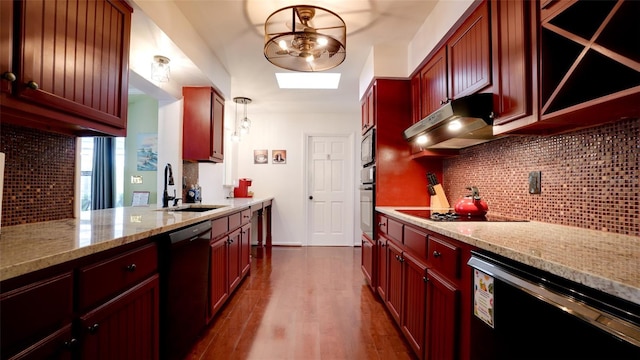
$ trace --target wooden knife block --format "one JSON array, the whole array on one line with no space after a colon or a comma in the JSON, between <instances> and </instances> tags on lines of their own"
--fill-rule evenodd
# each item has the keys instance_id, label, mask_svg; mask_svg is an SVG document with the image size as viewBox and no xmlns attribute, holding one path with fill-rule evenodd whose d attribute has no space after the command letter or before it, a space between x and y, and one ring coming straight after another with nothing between
<instances>
[{"instance_id":1,"label":"wooden knife block","mask_svg":"<svg viewBox=\"0 0 640 360\"><path fill-rule=\"evenodd\" d=\"M441 184L436 184L438 185L433 185L433 189L435 190L436 194L431 196L430 201L430 207L432 211L441 212L448 212L450 208L450 205L445 194Z\"/></svg>"}]
</instances>

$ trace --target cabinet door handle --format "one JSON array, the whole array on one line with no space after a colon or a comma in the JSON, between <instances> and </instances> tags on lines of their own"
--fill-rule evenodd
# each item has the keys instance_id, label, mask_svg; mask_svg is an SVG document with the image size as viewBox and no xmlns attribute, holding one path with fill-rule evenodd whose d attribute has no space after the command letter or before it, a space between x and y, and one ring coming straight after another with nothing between
<instances>
[{"instance_id":1,"label":"cabinet door handle","mask_svg":"<svg viewBox=\"0 0 640 360\"><path fill-rule=\"evenodd\" d=\"M14 82L17 78L15 74L11 72L7 71L2 74L2 79L6 80L10 82Z\"/></svg>"},{"instance_id":2,"label":"cabinet door handle","mask_svg":"<svg viewBox=\"0 0 640 360\"><path fill-rule=\"evenodd\" d=\"M449 98L445 98L445 99L440 101L440 105L442 105L446 104L452 100Z\"/></svg>"},{"instance_id":3,"label":"cabinet door handle","mask_svg":"<svg viewBox=\"0 0 640 360\"><path fill-rule=\"evenodd\" d=\"M96 323L90 326L89 326L87 330L88 330L90 334L94 334L98 331L100 326L98 325L100 324Z\"/></svg>"},{"instance_id":4,"label":"cabinet door handle","mask_svg":"<svg viewBox=\"0 0 640 360\"><path fill-rule=\"evenodd\" d=\"M379 227L383 227L387 225L384 223L379 223L378 225Z\"/></svg>"},{"instance_id":5,"label":"cabinet door handle","mask_svg":"<svg viewBox=\"0 0 640 360\"><path fill-rule=\"evenodd\" d=\"M35 81L28 81L26 85L27 87L33 90L38 90L39 86Z\"/></svg>"},{"instance_id":6,"label":"cabinet door handle","mask_svg":"<svg viewBox=\"0 0 640 360\"><path fill-rule=\"evenodd\" d=\"M437 251L434 251L433 254L434 257L437 258L441 256L441 253Z\"/></svg>"},{"instance_id":7,"label":"cabinet door handle","mask_svg":"<svg viewBox=\"0 0 640 360\"><path fill-rule=\"evenodd\" d=\"M135 265L137 264L133 263L126 266L126 271L130 272L134 272L135 271L137 266Z\"/></svg>"},{"instance_id":8,"label":"cabinet door handle","mask_svg":"<svg viewBox=\"0 0 640 360\"><path fill-rule=\"evenodd\" d=\"M422 278L424 279L423 280L425 283L429 281L429 280L426 276Z\"/></svg>"},{"instance_id":9,"label":"cabinet door handle","mask_svg":"<svg viewBox=\"0 0 640 360\"><path fill-rule=\"evenodd\" d=\"M75 338L71 338L71 339L67 341L66 340L64 344L66 348L70 350L75 348L77 346L78 342L79 341Z\"/></svg>"}]
</instances>

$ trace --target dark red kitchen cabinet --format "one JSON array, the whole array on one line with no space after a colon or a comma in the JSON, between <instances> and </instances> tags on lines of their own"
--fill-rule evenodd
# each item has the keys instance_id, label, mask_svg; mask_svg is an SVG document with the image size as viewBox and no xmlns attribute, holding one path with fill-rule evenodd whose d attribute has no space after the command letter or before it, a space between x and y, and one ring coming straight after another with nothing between
<instances>
[{"instance_id":1,"label":"dark red kitchen cabinet","mask_svg":"<svg viewBox=\"0 0 640 360\"><path fill-rule=\"evenodd\" d=\"M376 250L375 241L370 239L364 234L362 234L361 237L362 246L361 251L362 251L361 258L361 269L363 273L368 284L375 293L377 284L376 267L375 268L376 256Z\"/></svg>"},{"instance_id":2,"label":"dark red kitchen cabinet","mask_svg":"<svg viewBox=\"0 0 640 360\"><path fill-rule=\"evenodd\" d=\"M11 85L11 94L2 97L2 104L7 120L46 129L61 129L80 134L102 134L122 136L126 134L128 94L129 48L132 9L126 2L117 0L93 1L66 1L14 1L13 47L15 56L6 64L8 55L3 55L1 73L12 72L16 79ZM2 22L2 42L6 42L10 35L11 22ZM3 3L3 12L10 9L9 5ZM5 82L3 90L7 89Z\"/></svg>"},{"instance_id":3,"label":"dark red kitchen cabinet","mask_svg":"<svg viewBox=\"0 0 640 360\"><path fill-rule=\"evenodd\" d=\"M457 327L459 323L458 315L460 311L471 311L470 307L465 309L460 309L460 290L433 271L427 270L427 276L426 323L428 324L426 328L425 349L425 359L456 359L459 355L458 349L459 339L458 331Z\"/></svg>"},{"instance_id":4,"label":"dark red kitchen cabinet","mask_svg":"<svg viewBox=\"0 0 640 360\"><path fill-rule=\"evenodd\" d=\"M532 50L532 45L536 35L532 33L532 13L535 13L537 5L535 1L509 1L491 0L492 51L493 63L493 81L495 124L504 124L516 120L526 118L530 121L537 113L537 99L534 95L538 85L534 80L535 76Z\"/></svg>"},{"instance_id":5,"label":"dark red kitchen cabinet","mask_svg":"<svg viewBox=\"0 0 640 360\"><path fill-rule=\"evenodd\" d=\"M239 284L241 279L240 258L241 229L237 229L231 233L228 237L228 256L229 266L228 275L229 293L232 293Z\"/></svg>"},{"instance_id":6,"label":"dark red kitchen cabinet","mask_svg":"<svg viewBox=\"0 0 640 360\"><path fill-rule=\"evenodd\" d=\"M58 358L58 356L68 356L66 343L76 342L71 333L71 327L73 312L73 277L71 271L35 281L10 291L3 291L0 295L0 308L1 312L0 321L0 354L3 359L19 354L23 354L25 358L37 359L41 355L47 355L40 358Z\"/></svg>"},{"instance_id":7,"label":"dark red kitchen cabinet","mask_svg":"<svg viewBox=\"0 0 640 360\"><path fill-rule=\"evenodd\" d=\"M159 359L159 278L156 274L90 312L80 318L80 325L82 329L82 335L80 339L81 359Z\"/></svg>"},{"instance_id":8,"label":"dark red kitchen cabinet","mask_svg":"<svg viewBox=\"0 0 640 360\"><path fill-rule=\"evenodd\" d=\"M491 49L489 25L490 21L489 17L488 0L480 4L451 37L447 43L447 60L450 77L448 93L453 100L474 93L491 84Z\"/></svg>"},{"instance_id":9,"label":"dark red kitchen cabinet","mask_svg":"<svg viewBox=\"0 0 640 360\"><path fill-rule=\"evenodd\" d=\"M388 241L385 237L381 235L377 241L377 293L383 301L387 298L386 297L388 286L388 248Z\"/></svg>"},{"instance_id":10,"label":"dark red kitchen cabinet","mask_svg":"<svg viewBox=\"0 0 640 360\"><path fill-rule=\"evenodd\" d=\"M449 101L448 81L447 54L447 48L443 47L435 53L425 65L420 72L421 85L420 90L421 102L420 100L421 118L424 118L439 108L445 103Z\"/></svg>"},{"instance_id":11,"label":"dark red kitchen cabinet","mask_svg":"<svg viewBox=\"0 0 640 360\"><path fill-rule=\"evenodd\" d=\"M425 329L426 298L427 286L427 269L426 264L417 257L412 256L404 251L402 255L403 273L403 300L401 322L401 329L406 338L416 354L420 357L424 353Z\"/></svg>"},{"instance_id":12,"label":"dark red kitchen cabinet","mask_svg":"<svg viewBox=\"0 0 640 360\"><path fill-rule=\"evenodd\" d=\"M414 124L418 122L422 119L421 106L421 72L417 72L411 79L411 93L412 115L412 123Z\"/></svg>"},{"instance_id":13,"label":"dark red kitchen cabinet","mask_svg":"<svg viewBox=\"0 0 640 360\"><path fill-rule=\"evenodd\" d=\"M15 76L16 76L12 61L14 29L13 18L13 9L14 5L13 1L0 1L0 48L4 50L0 54L0 92L5 93L10 93L12 82L16 80Z\"/></svg>"},{"instance_id":14,"label":"dark red kitchen cabinet","mask_svg":"<svg viewBox=\"0 0 640 360\"><path fill-rule=\"evenodd\" d=\"M385 300L387 308L398 325L400 323L403 295L403 268L402 249L391 241L388 241L387 246L388 285L387 296Z\"/></svg>"},{"instance_id":15,"label":"dark red kitchen cabinet","mask_svg":"<svg viewBox=\"0 0 640 360\"><path fill-rule=\"evenodd\" d=\"M640 11L640 2L631 0L611 1L539 1L530 13L531 28L528 35L531 44L529 51L533 64L534 86L533 104L538 114L534 117L526 117L509 122L500 122L493 133L544 134L556 134L593 126L621 119L640 117L640 52L636 42L628 39L638 38L637 15ZM574 19L582 19L579 23Z\"/></svg>"},{"instance_id":16,"label":"dark red kitchen cabinet","mask_svg":"<svg viewBox=\"0 0 640 360\"><path fill-rule=\"evenodd\" d=\"M247 275L250 271L251 251L251 224L247 224L242 227L241 232L240 260L241 270L241 275L243 276Z\"/></svg>"},{"instance_id":17,"label":"dark red kitchen cabinet","mask_svg":"<svg viewBox=\"0 0 640 360\"><path fill-rule=\"evenodd\" d=\"M213 240L210 245L210 267L209 304L208 320L209 318L209 322L225 302L229 296L228 275L229 264L227 246L228 248L227 237L223 237L216 240Z\"/></svg>"},{"instance_id":18,"label":"dark red kitchen cabinet","mask_svg":"<svg viewBox=\"0 0 640 360\"><path fill-rule=\"evenodd\" d=\"M224 158L223 148L224 130L224 99L211 87L183 87L183 159L193 161L222 162Z\"/></svg>"},{"instance_id":19,"label":"dark red kitchen cabinet","mask_svg":"<svg viewBox=\"0 0 640 360\"><path fill-rule=\"evenodd\" d=\"M376 124L375 100L376 96L375 97L376 87L374 82L367 90L361 102L362 114L361 112L362 120L362 134L366 133L369 129L373 128Z\"/></svg>"}]
</instances>

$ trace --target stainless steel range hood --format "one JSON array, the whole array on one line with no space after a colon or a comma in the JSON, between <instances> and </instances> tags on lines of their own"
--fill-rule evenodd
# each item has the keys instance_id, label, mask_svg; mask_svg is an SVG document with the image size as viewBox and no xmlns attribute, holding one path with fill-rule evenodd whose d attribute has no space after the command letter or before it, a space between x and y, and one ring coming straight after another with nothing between
<instances>
[{"instance_id":1,"label":"stainless steel range hood","mask_svg":"<svg viewBox=\"0 0 640 360\"><path fill-rule=\"evenodd\" d=\"M404 138L410 142L415 142L424 149L460 149L499 138L493 135L493 95L489 93L480 93L471 95L450 101L434 112L404 131Z\"/></svg>"}]
</instances>

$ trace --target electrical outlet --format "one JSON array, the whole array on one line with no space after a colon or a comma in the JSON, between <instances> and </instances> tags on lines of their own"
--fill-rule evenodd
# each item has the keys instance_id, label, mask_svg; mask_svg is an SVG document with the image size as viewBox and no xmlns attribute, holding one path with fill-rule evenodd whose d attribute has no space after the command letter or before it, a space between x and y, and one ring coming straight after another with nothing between
<instances>
[{"instance_id":1,"label":"electrical outlet","mask_svg":"<svg viewBox=\"0 0 640 360\"><path fill-rule=\"evenodd\" d=\"M529 193L532 194L540 194L541 192L541 171L533 171L529 173Z\"/></svg>"},{"instance_id":2,"label":"electrical outlet","mask_svg":"<svg viewBox=\"0 0 640 360\"><path fill-rule=\"evenodd\" d=\"M143 179L142 176L131 176L131 184L141 184L143 183Z\"/></svg>"}]
</instances>

